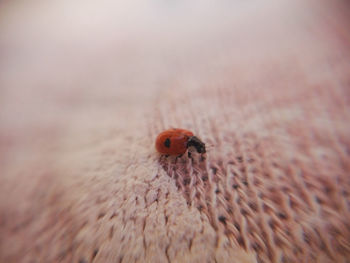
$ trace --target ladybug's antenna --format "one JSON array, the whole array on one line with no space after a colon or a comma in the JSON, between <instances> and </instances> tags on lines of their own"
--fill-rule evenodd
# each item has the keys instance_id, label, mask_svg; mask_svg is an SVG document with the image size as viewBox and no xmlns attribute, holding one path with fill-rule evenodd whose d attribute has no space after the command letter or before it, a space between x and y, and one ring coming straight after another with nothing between
<instances>
[{"instance_id":1,"label":"ladybug's antenna","mask_svg":"<svg viewBox=\"0 0 350 263\"><path fill-rule=\"evenodd\" d=\"M209 149L207 148L212 148L216 145L213 144L210 144L206 143L206 148Z\"/></svg>"}]
</instances>

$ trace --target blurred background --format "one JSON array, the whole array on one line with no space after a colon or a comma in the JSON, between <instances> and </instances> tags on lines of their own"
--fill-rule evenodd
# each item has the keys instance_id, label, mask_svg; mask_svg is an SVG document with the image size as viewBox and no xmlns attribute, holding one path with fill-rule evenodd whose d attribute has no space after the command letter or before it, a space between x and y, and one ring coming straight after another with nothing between
<instances>
[{"instance_id":1,"label":"blurred background","mask_svg":"<svg viewBox=\"0 0 350 263\"><path fill-rule=\"evenodd\" d=\"M12 136L38 127L56 125L78 114L82 117L110 107L126 106L130 109L151 101L164 90L171 89L174 82L179 83L184 79L194 83L204 76L218 78L229 71L235 78L238 74L246 81L263 68L278 66L290 71L295 66L304 68L311 75L329 73L327 67L333 68L334 61L329 61L321 73L317 69L313 71L311 65L328 52L341 59L349 43L349 6L346 1L253 1L167 1L154 0L143 3L136 1L45 1L23 1L17 0L0 2L0 52L1 132Z\"/></svg>"},{"instance_id":2,"label":"blurred background","mask_svg":"<svg viewBox=\"0 0 350 263\"><path fill-rule=\"evenodd\" d=\"M344 45L348 44L349 36L347 32L349 7L345 1L264 1L221 1L214 3L210 1L164 1L154 0L143 4L136 1L49 1L2 1L0 12L1 75L2 123L8 125L26 125L39 118L49 121L52 116L57 116L69 107L79 107L83 102L90 108L100 100L113 104L134 103L140 98L144 101L153 96L160 89L167 89L166 83L175 76L177 80L183 76L197 78L203 71L208 74L228 66L244 68L248 72L266 61L272 61L283 56L294 56L296 64L307 60L311 52L316 53L315 49L331 49L337 41Z\"/></svg>"}]
</instances>

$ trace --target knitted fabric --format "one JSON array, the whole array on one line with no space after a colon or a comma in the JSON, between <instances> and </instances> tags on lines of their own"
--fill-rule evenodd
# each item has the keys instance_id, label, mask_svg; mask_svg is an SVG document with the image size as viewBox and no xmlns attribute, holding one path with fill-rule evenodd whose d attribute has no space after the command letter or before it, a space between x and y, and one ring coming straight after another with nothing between
<instances>
[{"instance_id":1,"label":"knitted fabric","mask_svg":"<svg viewBox=\"0 0 350 263\"><path fill-rule=\"evenodd\" d=\"M30 57L31 52L19 53L13 43L29 45L9 33L14 29L0 28L4 33L3 46L7 51L9 64L0 76L3 89L0 137L0 262L294 262L348 262L350 255L350 99L349 34L343 30L349 23L345 3L322 7L303 4L268 9L252 26L247 22L253 15L235 21L229 20L211 28L200 31L194 40L184 33L173 36L178 50L174 51L172 41L140 35L143 41L130 37L125 47L121 39L108 40L121 45L99 46L80 50L74 45L65 47L71 56L62 58L60 49L51 51L52 58ZM172 127L188 129L206 143L207 152L204 159L199 155L163 158L154 150L155 139L159 132ZM243 21L245 30L235 26ZM260 22L264 28L255 29ZM150 47L160 41L159 47ZM84 42L72 39L72 43Z\"/></svg>"}]
</instances>

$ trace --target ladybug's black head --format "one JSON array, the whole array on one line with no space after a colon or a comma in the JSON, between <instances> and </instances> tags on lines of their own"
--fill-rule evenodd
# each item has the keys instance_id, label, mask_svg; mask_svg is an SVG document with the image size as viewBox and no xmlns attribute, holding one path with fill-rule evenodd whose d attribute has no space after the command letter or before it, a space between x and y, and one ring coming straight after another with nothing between
<instances>
[{"instance_id":1,"label":"ladybug's black head","mask_svg":"<svg viewBox=\"0 0 350 263\"><path fill-rule=\"evenodd\" d=\"M191 136L191 138L190 136L187 143L187 147L189 147L193 146L199 154L200 153L206 153L206 150L205 145L200 139L195 136Z\"/></svg>"}]
</instances>

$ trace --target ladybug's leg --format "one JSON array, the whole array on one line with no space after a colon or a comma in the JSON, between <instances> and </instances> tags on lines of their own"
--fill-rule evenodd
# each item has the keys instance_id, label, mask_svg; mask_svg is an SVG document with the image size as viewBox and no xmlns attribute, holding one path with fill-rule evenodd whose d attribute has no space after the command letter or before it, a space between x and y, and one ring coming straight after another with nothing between
<instances>
[{"instance_id":1,"label":"ladybug's leg","mask_svg":"<svg viewBox=\"0 0 350 263\"><path fill-rule=\"evenodd\" d=\"M175 165L177 162L178 158L180 158L184 155L183 154L179 154L181 155L176 156L175 161Z\"/></svg>"},{"instance_id":2,"label":"ladybug's leg","mask_svg":"<svg viewBox=\"0 0 350 263\"><path fill-rule=\"evenodd\" d=\"M169 156L170 155L165 154L164 156L163 154L161 155L159 160L162 162L165 162Z\"/></svg>"},{"instance_id":3,"label":"ladybug's leg","mask_svg":"<svg viewBox=\"0 0 350 263\"><path fill-rule=\"evenodd\" d=\"M187 152L188 158L192 160L192 164L194 161L194 160L191 152L189 151Z\"/></svg>"}]
</instances>

